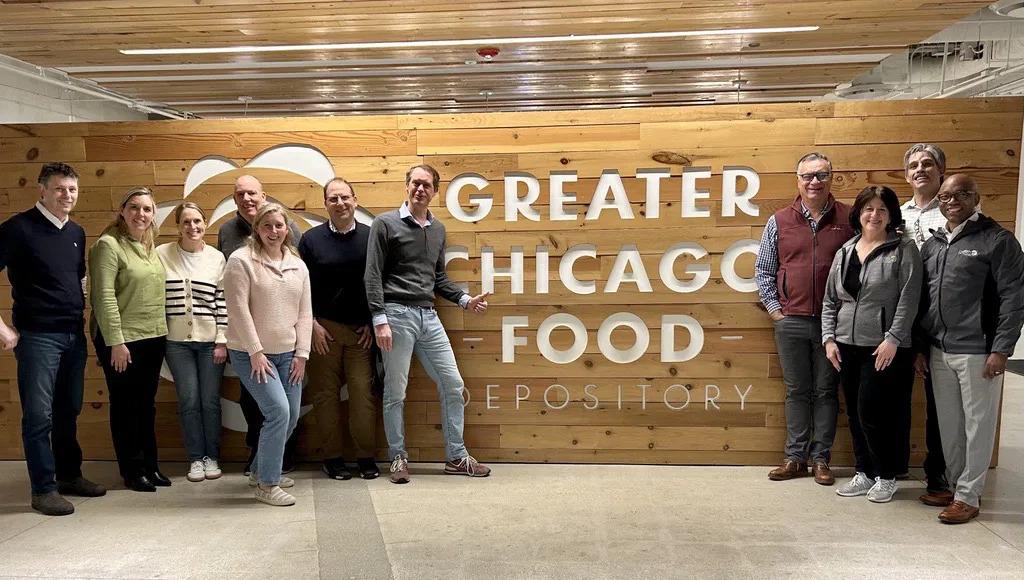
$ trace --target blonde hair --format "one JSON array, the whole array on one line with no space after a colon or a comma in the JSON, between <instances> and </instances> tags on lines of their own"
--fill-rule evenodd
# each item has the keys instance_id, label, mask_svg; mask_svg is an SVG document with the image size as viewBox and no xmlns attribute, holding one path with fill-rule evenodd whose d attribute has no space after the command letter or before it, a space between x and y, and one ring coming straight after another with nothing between
<instances>
[{"instance_id":1,"label":"blonde hair","mask_svg":"<svg viewBox=\"0 0 1024 580\"><path fill-rule=\"evenodd\" d=\"M207 217L203 209L195 203L190 201L185 201L175 209L174 216L176 224L180 225L181 221L181 215L185 209L192 209L198 212L202 218L204 222L207 222Z\"/></svg>"},{"instance_id":2,"label":"blonde hair","mask_svg":"<svg viewBox=\"0 0 1024 580\"><path fill-rule=\"evenodd\" d=\"M149 226L143 236L142 243L148 254L154 247L156 238L159 232L156 223L156 206L154 197L152 191L146 187L135 187L126 192L117 212L116 217L102 231L101 236L109 234L118 237L131 237L128 226L123 217L122 212L129 202L134 198L143 195L149 196L153 202L153 217Z\"/></svg>"},{"instance_id":3,"label":"blonde hair","mask_svg":"<svg viewBox=\"0 0 1024 580\"><path fill-rule=\"evenodd\" d=\"M286 226L286 233L283 243L283 247L296 256L299 255L294 243L292 232L289 226L291 222L289 212L282 205L275 203L268 203L259 209L252 222L252 232L247 242L248 247L252 253L257 255L261 254L266 255L265 247L261 239L258 234L258 229L263 220L270 214L275 213L280 213L285 222Z\"/></svg>"}]
</instances>

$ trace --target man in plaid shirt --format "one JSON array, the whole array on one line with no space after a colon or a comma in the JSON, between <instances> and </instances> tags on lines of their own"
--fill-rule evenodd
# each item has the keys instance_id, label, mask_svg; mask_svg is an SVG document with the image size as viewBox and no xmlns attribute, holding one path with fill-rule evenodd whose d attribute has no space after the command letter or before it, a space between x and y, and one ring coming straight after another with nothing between
<instances>
[{"instance_id":1,"label":"man in plaid shirt","mask_svg":"<svg viewBox=\"0 0 1024 580\"><path fill-rule=\"evenodd\" d=\"M904 157L905 179L912 189L913 197L900 207L904 218L903 236L914 240L919 249L939 229L946 225L947 219L941 213L937 193L943 181L946 167L946 159L943 150L934 144L917 143L908 149ZM925 505L944 506L952 502L953 496L945 476L946 464L943 454L931 377L924 376L927 402L926 437L927 455L923 466L926 474L927 492L919 498ZM909 465L909 429L902 442Z\"/></svg>"}]
</instances>

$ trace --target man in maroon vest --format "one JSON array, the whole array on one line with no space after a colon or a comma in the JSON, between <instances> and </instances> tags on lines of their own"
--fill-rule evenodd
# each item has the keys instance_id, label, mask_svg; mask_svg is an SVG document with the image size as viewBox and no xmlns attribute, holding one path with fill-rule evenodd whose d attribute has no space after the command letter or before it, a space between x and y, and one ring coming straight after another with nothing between
<instances>
[{"instance_id":1,"label":"man in maroon vest","mask_svg":"<svg viewBox=\"0 0 1024 580\"><path fill-rule=\"evenodd\" d=\"M808 463L812 463L814 480L821 485L833 485L834 478L829 467L830 455L836 429L838 376L826 357L821 340L821 313L826 281L834 255L854 234L849 222L849 207L835 200L830 191L832 180L831 162L823 154L812 152L803 156L797 163L797 187L799 194L791 205L780 210L770 217L764 230L755 267L760 298L774 324L775 337L786 390L785 410L787 429L784 462L769 473L769 479L779 481L808 475Z\"/></svg>"}]
</instances>

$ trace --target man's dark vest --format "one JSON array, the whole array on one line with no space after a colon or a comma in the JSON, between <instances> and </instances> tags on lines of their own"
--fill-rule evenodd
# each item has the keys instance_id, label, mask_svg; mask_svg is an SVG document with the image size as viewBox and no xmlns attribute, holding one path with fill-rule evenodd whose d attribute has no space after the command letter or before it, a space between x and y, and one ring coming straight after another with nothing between
<instances>
[{"instance_id":1,"label":"man's dark vest","mask_svg":"<svg viewBox=\"0 0 1024 580\"><path fill-rule=\"evenodd\" d=\"M778 230L778 244L779 268L777 274L777 286L783 315L820 316L827 278L834 256L844 243L854 236L854 232L849 223L849 206L830 198L831 207L818 221L818 232L814 233L802 209L801 199L798 195L793 204L776 212L775 217Z\"/></svg>"}]
</instances>

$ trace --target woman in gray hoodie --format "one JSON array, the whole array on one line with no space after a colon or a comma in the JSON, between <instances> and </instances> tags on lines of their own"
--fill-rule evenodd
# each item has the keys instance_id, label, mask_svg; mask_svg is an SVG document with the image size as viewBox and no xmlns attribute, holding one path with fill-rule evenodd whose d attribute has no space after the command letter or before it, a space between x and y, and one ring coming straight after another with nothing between
<instances>
[{"instance_id":1,"label":"woman in gray hoodie","mask_svg":"<svg viewBox=\"0 0 1024 580\"><path fill-rule=\"evenodd\" d=\"M828 358L840 374L856 461L856 476L836 490L837 495L847 497L865 495L872 502L883 503L891 500L896 490L895 476L901 465L899 441L910 419L908 411L914 377L911 332L921 292L922 270L920 255L914 241L904 241L895 231L902 221L898 198L892 190L883 186L868 186L858 196L850 213L850 222L857 235L844 245L835 256L827 282L822 314L822 338Z\"/></svg>"}]
</instances>

